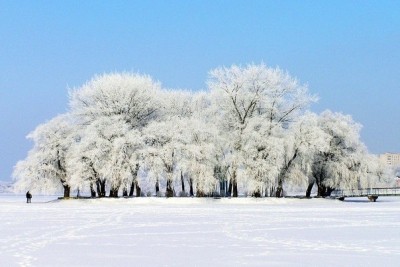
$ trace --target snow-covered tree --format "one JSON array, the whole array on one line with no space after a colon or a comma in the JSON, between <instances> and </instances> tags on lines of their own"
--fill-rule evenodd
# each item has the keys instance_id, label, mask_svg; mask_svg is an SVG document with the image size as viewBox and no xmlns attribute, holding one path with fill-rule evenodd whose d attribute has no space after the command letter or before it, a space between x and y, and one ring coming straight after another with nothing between
<instances>
[{"instance_id":1,"label":"snow-covered tree","mask_svg":"<svg viewBox=\"0 0 400 267\"><path fill-rule=\"evenodd\" d=\"M212 125L208 125L199 118L194 117L186 120L181 120L181 124L185 126L181 134L179 149L179 167L189 176L189 183L192 188L193 184L196 188L196 196L202 196L209 195L214 192L215 187L218 181L214 175L214 171L216 164L216 152L215 147L216 135L216 131L214 130Z\"/></svg>"},{"instance_id":2,"label":"snow-covered tree","mask_svg":"<svg viewBox=\"0 0 400 267\"><path fill-rule=\"evenodd\" d=\"M33 141L34 147L30 150L26 159L17 163L14 170L13 176L16 181L15 188L20 191L28 189L34 191L38 191L46 193L54 193L62 187L64 191L64 197L70 197L70 184L66 166L66 159L68 154L68 150L76 140L76 127L72 121L70 114L64 114L56 117L48 122L38 126L34 131L30 133L27 137Z\"/></svg>"},{"instance_id":3,"label":"snow-covered tree","mask_svg":"<svg viewBox=\"0 0 400 267\"><path fill-rule=\"evenodd\" d=\"M297 121L290 125L284 135L283 156L283 161L277 177L276 197L283 197L283 184L287 182L293 185L305 185L311 172L311 167L313 163L316 152L323 152L327 150L327 145L325 141L330 137L318 126L318 117L316 114L308 112L297 119Z\"/></svg>"},{"instance_id":4,"label":"snow-covered tree","mask_svg":"<svg viewBox=\"0 0 400 267\"><path fill-rule=\"evenodd\" d=\"M368 157L368 153L366 148L360 140L359 134L361 127L358 123L354 122L351 116L329 111L325 111L320 115L318 124L321 130L329 137L325 139L327 147L319 150L314 157L314 161L312 167L312 174L310 183L306 195L309 196L314 182L318 187L318 196L329 196L334 189L358 189L362 181L368 174L367 161Z\"/></svg>"},{"instance_id":5,"label":"snow-covered tree","mask_svg":"<svg viewBox=\"0 0 400 267\"><path fill-rule=\"evenodd\" d=\"M80 139L71 150L72 154L68 165L72 178L73 187L79 188L89 185L93 194L95 184L97 187L97 192L99 196L105 196L106 184L110 187L110 196L114 197L118 196L118 192L121 187L126 190L135 180L136 164L138 164L138 152L142 146L141 136L138 130L132 128L119 116L112 116L108 117L101 117L84 128Z\"/></svg>"},{"instance_id":6,"label":"snow-covered tree","mask_svg":"<svg viewBox=\"0 0 400 267\"><path fill-rule=\"evenodd\" d=\"M395 180L392 178L396 177L396 169L389 167L386 163L381 161L377 155L367 154L361 162L360 167L364 168L366 175L360 178L360 185L363 189L367 189L375 187L391 187L395 186Z\"/></svg>"},{"instance_id":7,"label":"snow-covered tree","mask_svg":"<svg viewBox=\"0 0 400 267\"><path fill-rule=\"evenodd\" d=\"M179 130L174 120L170 119L167 121L160 122L158 121L154 121L147 126L143 131L143 136L145 144L145 148L143 151L144 162L146 168L149 172L149 176L155 184L156 190L156 194L159 194L160 188L160 182L166 182L166 196L170 197L174 196L174 191L173 184L175 180L174 172L176 169L176 151L175 151L177 144L176 139Z\"/></svg>"},{"instance_id":8,"label":"snow-covered tree","mask_svg":"<svg viewBox=\"0 0 400 267\"><path fill-rule=\"evenodd\" d=\"M265 121L255 118L250 120L247 127L243 131L243 146L240 156L243 156L243 161L244 175L248 178L243 182L246 184L247 190L252 196L259 197L264 193L268 195L272 194L277 186L277 178L283 162L284 150L284 129L276 126L269 126L270 121ZM271 193L267 193L269 189Z\"/></svg>"},{"instance_id":9,"label":"snow-covered tree","mask_svg":"<svg viewBox=\"0 0 400 267\"><path fill-rule=\"evenodd\" d=\"M75 155L74 162L71 166L81 166L82 171L89 172L85 177L89 178L91 189L96 182L99 195L104 197L106 181L110 187L110 195L116 196L120 187L123 187L124 195L127 195L128 187L132 188L128 194L132 195L134 186L140 196L140 189L136 177L140 163L138 152L141 147L140 143L141 137L140 130L153 120L158 118L162 109L159 99L161 92L159 83L155 82L148 76L126 73L114 73L96 77L81 87L70 91L70 105L72 114L76 117L83 130L82 142L79 146L79 155ZM128 180L131 184L127 185Z\"/></svg>"},{"instance_id":10,"label":"snow-covered tree","mask_svg":"<svg viewBox=\"0 0 400 267\"><path fill-rule=\"evenodd\" d=\"M176 178L177 150L180 144L181 133L185 126L181 125L180 121L191 117L192 113L191 105L192 95L189 91L175 90L161 92L159 97L160 101L160 115L157 120L154 120L142 130L142 134L145 145L142 150L143 164L148 174L149 182L154 183L156 194L160 196L160 185L165 183L166 189L166 195L169 197L174 196L175 192L174 185Z\"/></svg>"},{"instance_id":11,"label":"snow-covered tree","mask_svg":"<svg viewBox=\"0 0 400 267\"><path fill-rule=\"evenodd\" d=\"M260 65L249 65L243 68L235 65L229 68L218 68L210 72L209 86L216 104L222 117L220 126L225 134L228 141L229 139L228 148L231 153L231 165L230 170L233 189L233 196L238 196L237 181L237 176L238 170L243 164L243 143L246 138L244 135L246 129L252 120L256 120L254 124L258 124L258 121L263 121L264 125L268 124L269 129L265 134L265 138L271 135L274 127L282 127L293 120L306 107L316 99L308 93L307 87L298 83L298 81L285 72L277 68L269 68L262 64ZM265 158L265 154L260 156Z\"/></svg>"},{"instance_id":12,"label":"snow-covered tree","mask_svg":"<svg viewBox=\"0 0 400 267\"><path fill-rule=\"evenodd\" d=\"M204 113L206 109L210 107L210 101L207 95L203 93L192 94L182 91L169 91L163 96L165 109L163 120L150 123L143 131L143 135L147 145L147 149L144 153L145 162L151 178L156 184L156 192L158 192L160 184L166 184L166 196L172 196L175 192L175 184L180 182L182 187L182 195L186 195L185 188L185 179L190 187L190 195L194 194L193 188L196 187L196 195L200 196L211 193L214 189L215 185L215 179L213 175L215 154L214 149L213 139L216 134L213 130L215 128L210 119Z\"/></svg>"}]
</instances>

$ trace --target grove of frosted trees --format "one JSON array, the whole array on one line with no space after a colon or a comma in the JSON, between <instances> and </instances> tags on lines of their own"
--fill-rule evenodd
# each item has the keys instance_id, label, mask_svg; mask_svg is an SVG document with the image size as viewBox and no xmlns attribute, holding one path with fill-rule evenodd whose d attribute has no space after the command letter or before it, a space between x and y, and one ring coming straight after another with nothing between
<instances>
[{"instance_id":1,"label":"grove of frosted trees","mask_svg":"<svg viewBox=\"0 0 400 267\"><path fill-rule=\"evenodd\" d=\"M56 193L63 189L64 197L68 197L74 192L86 192L93 197L144 196L204 196L219 195L236 197L240 195L259 197L281 197L293 188L301 189L307 197L314 192L319 196L329 196L333 190L366 188L385 183L388 176L386 171L375 156L371 155L360 140L360 127L350 116L328 111L316 115L307 109L318 99L309 93L307 87L281 69L252 64L244 67L236 66L218 68L210 72L207 91L200 92L166 90L149 76L132 73L114 73L97 76L85 84L70 91L68 111L39 126L27 136L33 141L33 146L25 159L17 163L14 170L15 189L42 193Z\"/></svg>"}]
</instances>

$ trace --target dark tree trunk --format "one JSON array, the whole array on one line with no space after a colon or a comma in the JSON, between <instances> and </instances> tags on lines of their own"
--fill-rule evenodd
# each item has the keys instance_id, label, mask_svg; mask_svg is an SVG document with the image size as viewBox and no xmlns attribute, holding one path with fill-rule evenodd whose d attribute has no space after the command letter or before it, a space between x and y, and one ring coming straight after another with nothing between
<instances>
[{"instance_id":1,"label":"dark tree trunk","mask_svg":"<svg viewBox=\"0 0 400 267\"><path fill-rule=\"evenodd\" d=\"M325 190L325 186L324 186L321 184L317 184L318 187L317 192L317 197L323 197L324 195Z\"/></svg>"},{"instance_id":2,"label":"dark tree trunk","mask_svg":"<svg viewBox=\"0 0 400 267\"><path fill-rule=\"evenodd\" d=\"M230 178L227 192L227 196L231 197L232 191L232 178L231 180Z\"/></svg>"},{"instance_id":3,"label":"dark tree trunk","mask_svg":"<svg viewBox=\"0 0 400 267\"><path fill-rule=\"evenodd\" d=\"M261 191L262 190L258 189L253 192L252 197L260 198L262 196Z\"/></svg>"},{"instance_id":4,"label":"dark tree trunk","mask_svg":"<svg viewBox=\"0 0 400 267\"><path fill-rule=\"evenodd\" d=\"M60 179L61 184L63 185L64 191L64 196L65 198L69 198L70 196L70 192L71 190L69 185L65 183L66 182L62 179ZM65 172L64 165L63 167L60 160L57 160L58 169L64 173L66 173L66 170ZM58 156L60 152L61 151L57 151Z\"/></svg>"},{"instance_id":5,"label":"dark tree trunk","mask_svg":"<svg viewBox=\"0 0 400 267\"><path fill-rule=\"evenodd\" d=\"M220 181L220 195L224 197L226 196L226 181Z\"/></svg>"},{"instance_id":6,"label":"dark tree trunk","mask_svg":"<svg viewBox=\"0 0 400 267\"><path fill-rule=\"evenodd\" d=\"M133 180L130 186L129 197L133 197L134 193L135 184L135 180L134 182Z\"/></svg>"},{"instance_id":7,"label":"dark tree trunk","mask_svg":"<svg viewBox=\"0 0 400 267\"><path fill-rule=\"evenodd\" d=\"M189 182L190 190L189 188L190 192L189 193L192 198L194 195L193 185L193 181L191 177L189 180Z\"/></svg>"},{"instance_id":8,"label":"dark tree trunk","mask_svg":"<svg viewBox=\"0 0 400 267\"><path fill-rule=\"evenodd\" d=\"M136 192L136 197L140 197L141 195L141 189L137 181L135 182Z\"/></svg>"},{"instance_id":9,"label":"dark tree trunk","mask_svg":"<svg viewBox=\"0 0 400 267\"><path fill-rule=\"evenodd\" d=\"M166 170L167 176L166 193L166 197L173 197L174 195L174 191L172 181L170 178L172 176L173 172L173 165L165 163L164 163ZM174 158L174 152L172 152L172 158Z\"/></svg>"},{"instance_id":10,"label":"dark tree trunk","mask_svg":"<svg viewBox=\"0 0 400 267\"><path fill-rule=\"evenodd\" d=\"M90 166L92 170L94 175L93 177L95 178L95 182L91 182L90 185L91 197L94 198L96 197L96 190L97 192L97 196L100 197L100 189L98 175L97 171L94 169L93 164L94 163L90 163Z\"/></svg>"},{"instance_id":11,"label":"dark tree trunk","mask_svg":"<svg viewBox=\"0 0 400 267\"><path fill-rule=\"evenodd\" d=\"M101 196L104 197L106 196L106 181L104 180L100 182L101 188Z\"/></svg>"},{"instance_id":12,"label":"dark tree trunk","mask_svg":"<svg viewBox=\"0 0 400 267\"><path fill-rule=\"evenodd\" d=\"M232 196L234 197L238 197L238 190L236 178L233 182L233 192Z\"/></svg>"},{"instance_id":13,"label":"dark tree trunk","mask_svg":"<svg viewBox=\"0 0 400 267\"><path fill-rule=\"evenodd\" d=\"M276 190L275 197L279 198L283 197L283 188L279 186L278 186Z\"/></svg>"},{"instance_id":14,"label":"dark tree trunk","mask_svg":"<svg viewBox=\"0 0 400 267\"><path fill-rule=\"evenodd\" d=\"M130 187L129 195L131 198L134 194L134 190L135 186L137 183L137 175L139 170L139 166L138 162L135 166L135 169L132 169L131 167L131 171L133 178L133 180ZM137 193L136 194L137 196Z\"/></svg>"},{"instance_id":15,"label":"dark tree trunk","mask_svg":"<svg viewBox=\"0 0 400 267\"><path fill-rule=\"evenodd\" d=\"M306 197L309 198L311 197L311 192L315 182L311 182L313 183L309 183L309 184L306 191Z\"/></svg>"},{"instance_id":16,"label":"dark tree trunk","mask_svg":"<svg viewBox=\"0 0 400 267\"><path fill-rule=\"evenodd\" d=\"M278 198L283 197L283 187L281 178L278 182L278 185L276 189L275 196L276 197Z\"/></svg>"},{"instance_id":17,"label":"dark tree trunk","mask_svg":"<svg viewBox=\"0 0 400 267\"><path fill-rule=\"evenodd\" d=\"M327 186L329 187L326 187L325 195L326 197L330 197L332 192L333 190L334 192L334 188Z\"/></svg>"},{"instance_id":18,"label":"dark tree trunk","mask_svg":"<svg viewBox=\"0 0 400 267\"><path fill-rule=\"evenodd\" d=\"M159 182L157 179L155 186L156 194L157 196L159 192L160 191Z\"/></svg>"},{"instance_id":19,"label":"dark tree trunk","mask_svg":"<svg viewBox=\"0 0 400 267\"><path fill-rule=\"evenodd\" d=\"M110 192L109 197L117 198L118 196L118 190L119 192L118 188L114 187L110 189Z\"/></svg>"},{"instance_id":20,"label":"dark tree trunk","mask_svg":"<svg viewBox=\"0 0 400 267\"><path fill-rule=\"evenodd\" d=\"M168 180L167 179L166 192L166 197L173 197L174 195L173 187L172 185L172 181Z\"/></svg>"},{"instance_id":21,"label":"dark tree trunk","mask_svg":"<svg viewBox=\"0 0 400 267\"><path fill-rule=\"evenodd\" d=\"M232 182L232 197L238 197L238 190L237 183L236 174L236 170L233 171Z\"/></svg>"},{"instance_id":22,"label":"dark tree trunk","mask_svg":"<svg viewBox=\"0 0 400 267\"><path fill-rule=\"evenodd\" d=\"M329 197L334 189L334 188L320 184L318 186L318 195L316 196L323 197Z\"/></svg>"},{"instance_id":23,"label":"dark tree trunk","mask_svg":"<svg viewBox=\"0 0 400 267\"><path fill-rule=\"evenodd\" d=\"M63 185L64 191L64 198L69 198L70 196L70 186L68 185Z\"/></svg>"},{"instance_id":24,"label":"dark tree trunk","mask_svg":"<svg viewBox=\"0 0 400 267\"><path fill-rule=\"evenodd\" d=\"M123 197L127 197L128 195L128 190L125 186L123 189L123 195L122 193Z\"/></svg>"},{"instance_id":25,"label":"dark tree trunk","mask_svg":"<svg viewBox=\"0 0 400 267\"><path fill-rule=\"evenodd\" d=\"M184 179L182 171L181 172L181 182L182 192L185 192L185 188Z\"/></svg>"},{"instance_id":26,"label":"dark tree trunk","mask_svg":"<svg viewBox=\"0 0 400 267\"><path fill-rule=\"evenodd\" d=\"M196 197L205 197L206 196L204 192L201 190L197 189L196 193Z\"/></svg>"},{"instance_id":27,"label":"dark tree trunk","mask_svg":"<svg viewBox=\"0 0 400 267\"><path fill-rule=\"evenodd\" d=\"M93 183L90 183L90 185L91 197L94 198L96 197L96 190L95 192Z\"/></svg>"},{"instance_id":28,"label":"dark tree trunk","mask_svg":"<svg viewBox=\"0 0 400 267\"><path fill-rule=\"evenodd\" d=\"M326 197L327 193L327 187L321 183L317 184L318 186L318 191L317 196L320 197Z\"/></svg>"},{"instance_id":29,"label":"dark tree trunk","mask_svg":"<svg viewBox=\"0 0 400 267\"><path fill-rule=\"evenodd\" d=\"M283 197L283 182L285 178L285 177L291 168L292 164L293 166L294 161L297 157L298 153L298 149L296 149L292 157L281 170L278 176L278 185L276 189L276 193L275 196L279 198L282 197Z\"/></svg>"},{"instance_id":30,"label":"dark tree trunk","mask_svg":"<svg viewBox=\"0 0 400 267\"><path fill-rule=\"evenodd\" d=\"M112 185L110 190L110 194L109 196L111 197L118 198L118 194L120 186L121 185Z\"/></svg>"}]
</instances>

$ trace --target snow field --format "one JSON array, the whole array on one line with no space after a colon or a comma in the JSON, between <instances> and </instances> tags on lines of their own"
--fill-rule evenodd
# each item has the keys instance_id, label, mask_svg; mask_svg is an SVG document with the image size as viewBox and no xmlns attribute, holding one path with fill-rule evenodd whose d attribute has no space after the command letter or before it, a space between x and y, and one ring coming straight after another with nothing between
<instances>
[{"instance_id":1,"label":"snow field","mask_svg":"<svg viewBox=\"0 0 400 267\"><path fill-rule=\"evenodd\" d=\"M323 266L398 266L400 262L400 198L380 197L376 203L371 203L362 198L343 202L323 199L313 199L309 200L268 198L264 199L241 198L237 199L156 198L66 200L60 201L50 197L33 197L33 204L26 204L23 196L0 195L0 212L2 216L0 223L0 266Z\"/></svg>"}]
</instances>

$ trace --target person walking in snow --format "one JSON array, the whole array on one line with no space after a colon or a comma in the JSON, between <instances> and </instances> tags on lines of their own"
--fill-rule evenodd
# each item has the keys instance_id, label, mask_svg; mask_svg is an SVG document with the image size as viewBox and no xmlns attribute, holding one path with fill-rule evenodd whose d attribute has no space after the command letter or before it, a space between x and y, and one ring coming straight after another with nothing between
<instances>
[{"instance_id":1,"label":"person walking in snow","mask_svg":"<svg viewBox=\"0 0 400 267\"><path fill-rule=\"evenodd\" d=\"M31 203L32 194L28 191L26 194L27 202L27 203Z\"/></svg>"}]
</instances>

